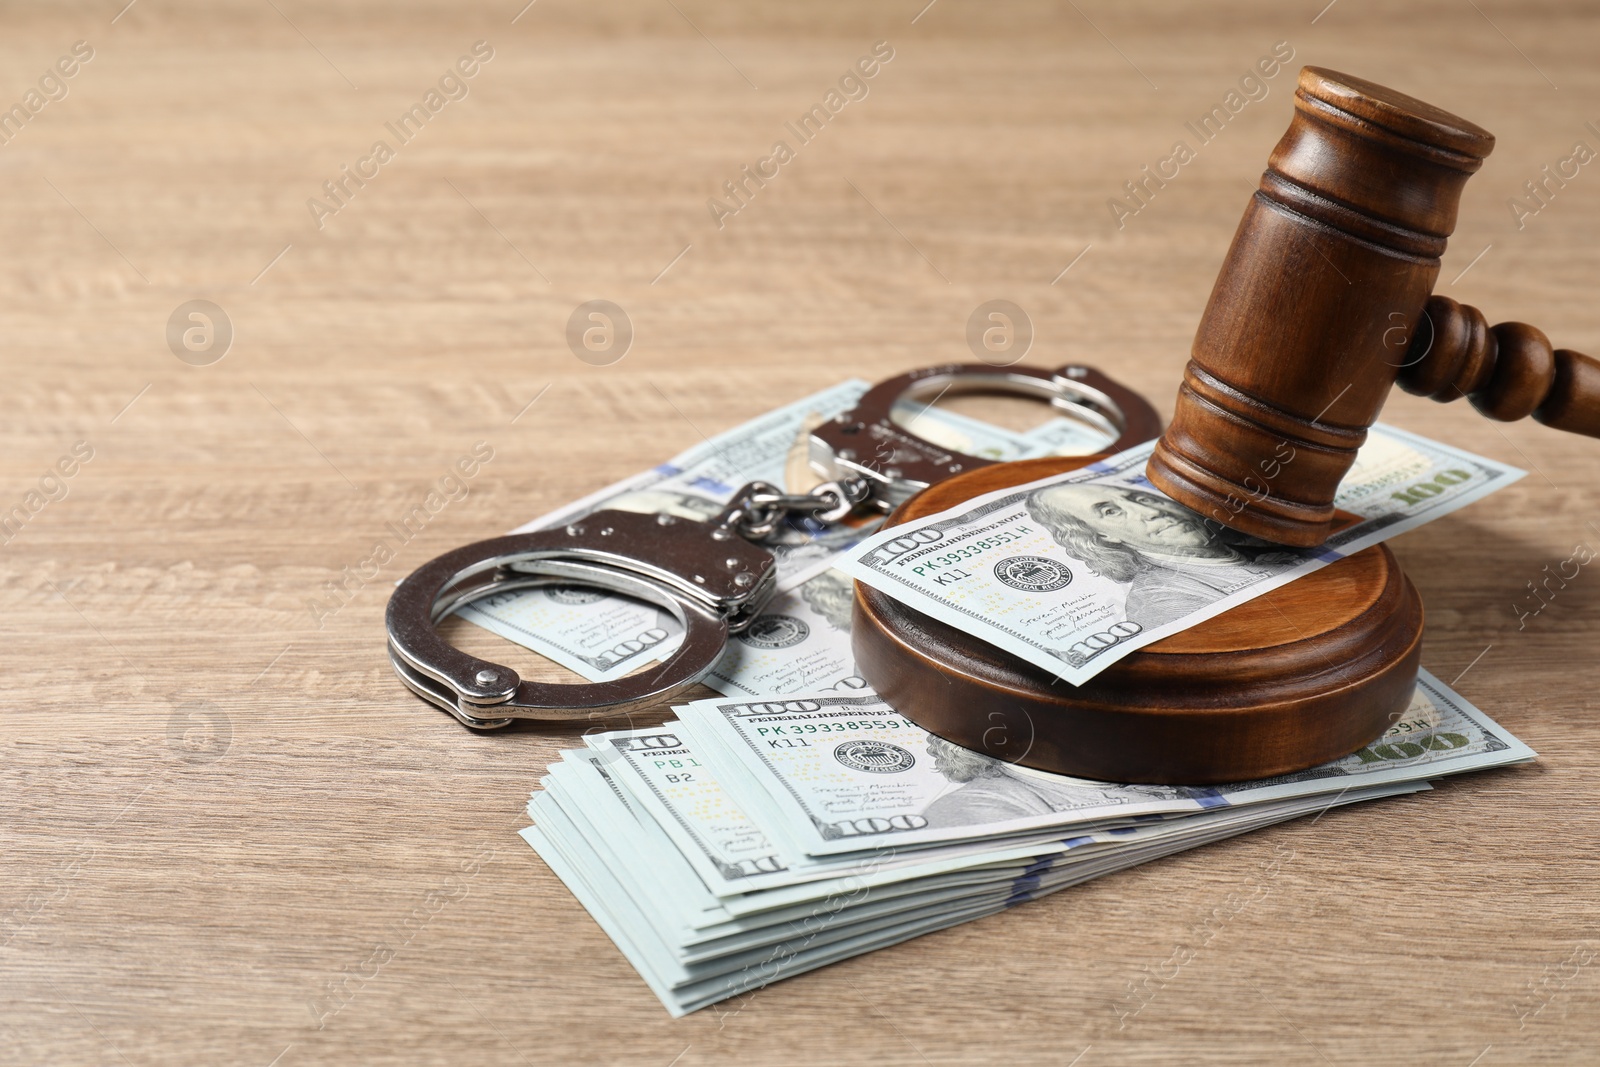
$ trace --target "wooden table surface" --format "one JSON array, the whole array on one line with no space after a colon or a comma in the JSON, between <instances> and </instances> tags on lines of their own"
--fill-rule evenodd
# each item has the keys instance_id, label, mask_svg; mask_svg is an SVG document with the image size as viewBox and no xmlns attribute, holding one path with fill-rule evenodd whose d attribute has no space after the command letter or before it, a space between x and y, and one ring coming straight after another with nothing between
<instances>
[{"instance_id":1,"label":"wooden table surface","mask_svg":"<svg viewBox=\"0 0 1600 1067\"><path fill-rule=\"evenodd\" d=\"M384 658L382 616L389 584L441 550L506 529L769 409L841 380L968 357L964 324L979 302L1008 298L1027 310L1037 335L1029 363L1094 362L1170 409L1189 341L1242 208L1289 116L1294 69L1315 62L1387 83L1480 122L1501 140L1467 193L1440 290L1600 353L1600 171L1588 165L1521 219L1507 202L1583 143L1600 150L1600 15L1590 5L1493 0L1177 5L815 1L754 6L687 0L312 4L306 0L99 0L2 8L0 104L23 103L0 151L1 510L24 509L0 548L5 816L0 897L0 1060L47 1064L710 1063L1409 1064L1595 1063L1600 1032L1600 820L1595 807L1600 580L1586 568L1521 625L1513 605L1582 543L1600 549L1600 444L1395 394L1387 421L1530 469L1516 487L1392 543L1429 610L1424 663L1539 751L1538 763L1253 834L1104 879L992 918L812 973L674 1022L572 897L517 836L527 794L572 730L475 737L401 688ZM479 441L494 451L470 486L335 611L311 607ZM567 316L591 298L619 303L636 331L625 359L595 367L568 349ZM217 304L234 334L224 359L199 367L174 356L167 321L191 299ZM806 145L786 131L880 40L894 51L857 99ZM1208 144L1186 130L1281 41L1295 58ZM491 53L405 144L387 130L480 40ZM1182 138L1195 157L1119 228L1107 203ZM706 202L782 139L795 156L719 227ZM344 166L377 173L336 206L323 192ZM330 987L354 992L319 1028Z\"/></svg>"}]
</instances>

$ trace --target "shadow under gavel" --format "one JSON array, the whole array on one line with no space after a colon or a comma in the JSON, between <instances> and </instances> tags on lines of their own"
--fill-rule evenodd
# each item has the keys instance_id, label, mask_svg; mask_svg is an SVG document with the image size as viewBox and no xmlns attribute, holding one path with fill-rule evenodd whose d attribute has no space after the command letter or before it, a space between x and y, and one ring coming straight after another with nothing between
<instances>
[{"instance_id":1,"label":"shadow under gavel","mask_svg":"<svg viewBox=\"0 0 1600 1067\"><path fill-rule=\"evenodd\" d=\"M1146 467L1151 483L1202 515L1240 531L1292 546L1318 546L1332 531L1334 495L1393 385L1446 402L1465 395L1477 411L1506 422L1529 416L1558 429L1600 437L1600 362L1573 350L1555 350L1541 330L1513 321L1490 327L1478 309L1432 294L1464 184L1493 148L1494 136L1474 124L1384 86L1325 69L1306 66L1299 75L1294 114L1242 219L1197 332L1173 417Z\"/></svg>"}]
</instances>

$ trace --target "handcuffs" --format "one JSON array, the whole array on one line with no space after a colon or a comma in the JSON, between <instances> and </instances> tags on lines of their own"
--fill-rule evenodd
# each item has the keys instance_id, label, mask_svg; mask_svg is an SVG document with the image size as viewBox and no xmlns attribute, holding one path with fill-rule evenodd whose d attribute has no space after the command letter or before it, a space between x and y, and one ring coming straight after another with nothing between
<instances>
[{"instance_id":1,"label":"handcuffs","mask_svg":"<svg viewBox=\"0 0 1600 1067\"><path fill-rule=\"evenodd\" d=\"M569 721L639 711L669 703L677 693L703 678L722 655L728 639L750 625L776 590L775 558L761 543L788 517L802 514L828 524L865 510L888 511L916 492L952 476L997 462L948 450L913 434L893 420L891 411L901 398L931 403L945 395L977 392L1018 394L1044 399L1114 438L1105 451L1118 451L1158 436L1160 420L1147 400L1092 368L1071 364L1054 371L1024 367L998 368L982 363L929 366L880 382L861 397L854 409L813 429L809 444L811 465L830 479L804 494L787 494L766 482L745 484L717 516L706 522L612 509L599 510L555 528L491 538L457 548L422 565L397 586L388 604L386 619L390 660L403 683L474 730L496 730L519 719ZM552 585L584 585L631 596L668 610L685 627L684 640L670 657L646 670L604 682L562 684L527 681L511 668L465 653L443 640L437 622L474 600L502 592Z\"/></svg>"}]
</instances>

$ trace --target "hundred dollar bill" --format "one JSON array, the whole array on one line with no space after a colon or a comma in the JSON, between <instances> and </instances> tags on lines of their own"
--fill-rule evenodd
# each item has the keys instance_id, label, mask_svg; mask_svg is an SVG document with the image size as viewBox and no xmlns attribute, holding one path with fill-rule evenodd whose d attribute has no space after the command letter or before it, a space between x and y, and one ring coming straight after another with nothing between
<instances>
[{"instance_id":1,"label":"hundred dollar bill","mask_svg":"<svg viewBox=\"0 0 1600 1067\"><path fill-rule=\"evenodd\" d=\"M716 960L760 945L781 942L796 925L818 912L815 898L797 907L771 909L752 917L724 917L724 921L702 929L684 922L683 903L664 897L649 855L636 856L613 848L608 834L597 834L592 822L584 820L583 798L557 785L531 798L528 813L545 832L561 840L571 854L586 853L607 869L619 889L647 919L647 926L662 938L669 955L682 964ZM904 886L872 887L861 880L832 893L825 911L831 926L857 926L879 922L918 908L940 907L1000 883L1007 883L1035 864L1028 856L1000 864L989 864L951 879L909 879L912 893L895 892ZM1042 864L1053 868L1067 853L1046 858Z\"/></svg>"},{"instance_id":2,"label":"hundred dollar bill","mask_svg":"<svg viewBox=\"0 0 1600 1067\"><path fill-rule=\"evenodd\" d=\"M1072 826L1097 825L1108 819L1151 813L1196 811L1438 776L1533 759L1532 751L1424 670L1409 709L1381 741L1341 760L1270 780L1206 787L1127 785L1084 780L1021 768L955 745L916 727L874 695L825 694L758 701L703 700L679 709L683 725L738 806L772 838L786 840L811 856L837 855L887 845L910 846Z\"/></svg>"},{"instance_id":3,"label":"hundred dollar bill","mask_svg":"<svg viewBox=\"0 0 1600 1067\"><path fill-rule=\"evenodd\" d=\"M555 802L565 813L575 831L626 887L640 908L651 914L653 927L673 934L684 958L712 954L753 931L807 917L817 900L844 895L850 906L869 903L878 908L903 906L935 897L944 898L1033 862L1035 857L1001 849L991 854L890 872L867 871L843 877L721 898L710 892L671 839L649 815L641 813L627 790L616 787L599 752L567 752L541 781L544 788L530 797L529 816L549 830L548 803ZM1053 852L1067 848L1053 843Z\"/></svg>"},{"instance_id":4,"label":"hundred dollar bill","mask_svg":"<svg viewBox=\"0 0 1600 1067\"><path fill-rule=\"evenodd\" d=\"M749 891L750 886L734 885L739 896L716 895L698 878L674 839L617 783L600 751L564 752L530 802L529 816L543 822L538 802L557 802L589 846L630 888L630 894L662 930L674 930L686 956L706 954L708 945L728 946L729 938L805 916L807 903L844 896L851 907L870 904L875 912L951 897L992 879L1009 877L1016 867L1083 863L1109 849L1121 849L1224 827L1243 827L1316 808L1324 798L1288 798L1235 809L1215 809L1103 832L1044 835L1037 844L1016 845L1010 840L983 843L984 848L916 849L912 864L864 863L846 856L826 860L834 876ZM692 797L665 797L665 810L673 823L709 840L696 840L696 851L715 854L723 834L708 833ZM1346 796L1360 800L1374 793L1344 791ZM1424 785L1401 783L1407 790ZM894 858L885 849L881 860Z\"/></svg>"},{"instance_id":5,"label":"hundred dollar bill","mask_svg":"<svg viewBox=\"0 0 1600 1067\"><path fill-rule=\"evenodd\" d=\"M605 760L595 751L564 752L529 802L529 814L547 834L566 839L570 851L587 853L604 866L654 930L670 941L673 958L686 963L726 958L730 953L782 941L790 932L812 926L821 913L830 927L863 926L898 919L910 911L943 908L997 884L1015 887L1016 880L1095 863L1108 852L1127 853L1176 839L1240 832L1326 806L1325 797L1289 798L1236 809L1215 809L1111 832L1050 839L1037 849L998 842L986 849L964 850L962 855L899 866L859 864L842 857L832 865L851 874L774 888L721 900L701 883L670 837L610 778ZM1341 804L1426 787L1421 782L1341 793ZM694 815L674 812L677 822L694 821Z\"/></svg>"},{"instance_id":6,"label":"hundred dollar bill","mask_svg":"<svg viewBox=\"0 0 1600 1067\"><path fill-rule=\"evenodd\" d=\"M677 733L665 725L659 728L618 731L584 737L587 745L599 755L610 776L632 792L640 809L654 819L712 892L739 891L792 881L788 864L759 828L753 824Z\"/></svg>"},{"instance_id":7,"label":"hundred dollar bill","mask_svg":"<svg viewBox=\"0 0 1600 1067\"><path fill-rule=\"evenodd\" d=\"M673 1014L681 1014L738 992L942 926L978 918L1098 876L1317 810L1427 788L1426 783L1405 783L1344 791L1332 798L1306 798L1262 804L1249 809L1198 813L1173 824L1100 845L1044 855L896 885L837 885L827 898L701 929L684 926L659 898L659 854L612 845L589 819L587 797L567 795L560 781L553 781L548 792L535 795L528 809L536 824L521 833L579 899Z\"/></svg>"},{"instance_id":8,"label":"hundred dollar bill","mask_svg":"<svg viewBox=\"0 0 1600 1067\"><path fill-rule=\"evenodd\" d=\"M1163 495L1146 480L1143 469L1155 443L1151 441L1076 471L980 496L941 513L876 533L840 556L838 568L915 609L989 642L1077 686L1143 645L1194 625L1368 546L1449 513L1524 476L1517 468L1389 427L1374 426L1360 462L1342 486L1338 504L1357 518L1315 549L1286 549L1223 527ZM1281 464L1293 465L1292 449Z\"/></svg>"},{"instance_id":9,"label":"hundred dollar bill","mask_svg":"<svg viewBox=\"0 0 1600 1067\"><path fill-rule=\"evenodd\" d=\"M556 527L606 507L703 521L715 516L741 486L759 479L796 493L809 490L804 461L806 437L813 426L854 406L869 384L852 379L719 434L658 467L629 478L515 529L519 532ZM674 652L682 640L682 625L669 613L643 601L593 588L554 586L493 595L461 609L464 618L543 655L592 681L612 680ZM873 531L880 519L859 519L829 526L796 516L764 544L776 555L779 590L792 589L828 568L835 555ZM942 409L899 405L896 417L915 426L913 431L969 453L1001 460L1021 457L1037 446L1023 436Z\"/></svg>"},{"instance_id":10,"label":"hundred dollar bill","mask_svg":"<svg viewBox=\"0 0 1600 1067\"><path fill-rule=\"evenodd\" d=\"M678 722L658 727L587 735L584 742L597 754L609 777L628 792L637 809L657 824L712 893L722 898L819 882L782 900L806 899L831 892L827 881L847 877L896 879L892 873L915 867L919 874L941 873L967 865L1025 858L1038 850L1060 849L1059 834L1047 831L1009 844L1010 852L988 855L998 847L986 842L902 854L891 850L861 858L815 859L779 846L749 816L700 757L702 753L683 735Z\"/></svg>"},{"instance_id":11,"label":"hundred dollar bill","mask_svg":"<svg viewBox=\"0 0 1600 1067\"><path fill-rule=\"evenodd\" d=\"M841 572L829 569L793 590L775 597L746 630L729 640L728 650L706 678L706 684L729 696L753 696L805 692L863 690L867 683L856 673L850 639L853 582Z\"/></svg>"},{"instance_id":12,"label":"hundred dollar bill","mask_svg":"<svg viewBox=\"0 0 1600 1067\"><path fill-rule=\"evenodd\" d=\"M1007 906L1006 894L990 894L991 903L981 909L968 905L955 910L935 910L931 917L922 909L902 921L873 926L857 934L855 926L845 928L842 939L830 935L826 926L774 946L763 946L730 959L714 959L708 965L686 966L672 958L671 948L605 867L583 849L583 841L550 833L544 825L525 828L521 833L596 920L675 1017L739 993L933 930L990 914Z\"/></svg>"}]
</instances>

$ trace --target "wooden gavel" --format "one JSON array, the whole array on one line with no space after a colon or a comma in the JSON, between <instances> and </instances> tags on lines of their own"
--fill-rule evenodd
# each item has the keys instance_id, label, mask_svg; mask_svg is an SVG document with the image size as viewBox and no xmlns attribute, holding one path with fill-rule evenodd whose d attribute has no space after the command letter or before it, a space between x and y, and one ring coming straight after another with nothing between
<instances>
[{"instance_id":1,"label":"wooden gavel","mask_svg":"<svg viewBox=\"0 0 1600 1067\"><path fill-rule=\"evenodd\" d=\"M1558 429L1600 437L1600 362L1572 350L1554 350L1542 331L1517 321L1489 327L1479 310L1432 293L1464 184L1494 147L1494 136L1474 124L1384 86L1325 69L1306 66L1300 73L1291 125L1274 150L1230 247L1197 332L1171 423L1155 449L1146 471L1155 486L1203 515L1241 531L1294 547L1319 545L1331 532L1334 495L1393 385L1446 402L1464 395L1484 416L1503 421L1532 417Z\"/></svg>"}]
</instances>

